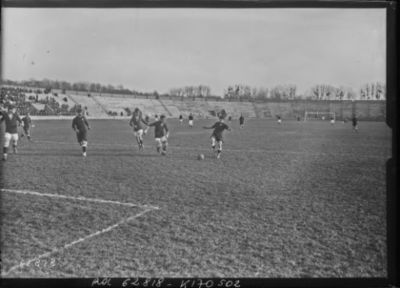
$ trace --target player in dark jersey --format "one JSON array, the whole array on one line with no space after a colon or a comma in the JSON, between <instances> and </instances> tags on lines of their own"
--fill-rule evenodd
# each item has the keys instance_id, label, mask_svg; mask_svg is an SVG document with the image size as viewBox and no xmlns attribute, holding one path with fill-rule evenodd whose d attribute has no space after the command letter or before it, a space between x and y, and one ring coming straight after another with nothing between
<instances>
[{"instance_id":1,"label":"player in dark jersey","mask_svg":"<svg viewBox=\"0 0 400 288\"><path fill-rule=\"evenodd\" d=\"M194 118L193 114L191 112L188 117L188 123L190 128L192 128L194 124L193 122Z\"/></svg>"},{"instance_id":2,"label":"player in dark jersey","mask_svg":"<svg viewBox=\"0 0 400 288\"><path fill-rule=\"evenodd\" d=\"M7 160L8 154L8 148L10 144L11 140L13 143L13 153L15 154L17 153L18 135L18 126L21 125L22 121L18 114L17 115L16 109L15 107L10 105L7 112L3 111L0 112L0 120L5 122L5 126L6 126L4 139L3 152L3 161Z\"/></svg>"},{"instance_id":3,"label":"player in dark jersey","mask_svg":"<svg viewBox=\"0 0 400 288\"><path fill-rule=\"evenodd\" d=\"M180 115L179 116L180 125L184 124L183 123L183 117L184 116Z\"/></svg>"},{"instance_id":4,"label":"player in dark jersey","mask_svg":"<svg viewBox=\"0 0 400 288\"><path fill-rule=\"evenodd\" d=\"M22 118L23 128L23 132L21 134L21 138L22 138L26 135L28 140L31 141L30 128L31 130L32 125L32 121L30 115L30 113L28 112L25 117Z\"/></svg>"},{"instance_id":5,"label":"player in dark jersey","mask_svg":"<svg viewBox=\"0 0 400 288\"><path fill-rule=\"evenodd\" d=\"M159 120L152 123L148 124L149 127L154 126L155 128L155 139L157 143L157 152L162 154L160 155L166 155L166 154L168 143L167 141L169 136L169 131L167 125L165 121L165 115L161 115Z\"/></svg>"},{"instance_id":6,"label":"player in dark jersey","mask_svg":"<svg viewBox=\"0 0 400 288\"><path fill-rule=\"evenodd\" d=\"M244 116L241 114L239 118L239 123L241 130L243 128L244 124Z\"/></svg>"},{"instance_id":7,"label":"player in dark jersey","mask_svg":"<svg viewBox=\"0 0 400 288\"><path fill-rule=\"evenodd\" d=\"M145 125L149 124L143 119L143 116L141 111L139 108L135 108L133 114L129 123L130 126L133 127L134 135L136 138L137 142L139 146L139 150L142 150L143 148L143 137L144 131L142 123L146 124Z\"/></svg>"},{"instance_id":8,"label":"player in dark jersey","mask_svg":"<svg viewBox=\"0 0 400 288\"><path fill-rule=\"evenodd\" d=\"M353 131L358 132L358 120L356 116L357 115L353 115L352 120Z\"/></svg>"},{"instance_id":9,"label":"player in dark jersey","mask_svg":"<svg viewBox=\"0 0 400 288\"><path fill-rule=\"evenodd\" d=\"M90 126L85 116L82 115L82 110L78 108L77 112L77 116L73 119L72 124L72 129L76 132L77 140L80 145L82 148L82 156L86 157L87 156L86 152L88 143L87 140L87 130L90 130Z\"/></svg>"},{"instance_id":10,"label":"player in dark jersey","mask_svg":"<svg viewBox=\"0 0 400 288\"><path fill-rule=\"evenodd\" d=\"M217 159L219 159L222 151L223 135L224 130L226 130L231 131L231 130L228 125L227 126L224 122L224 117L220 116L219 121L214 124L213 126L209 127L202 127L205 129L214 129L214 130L210 138L211 138L212 143L211 143L213 151L215 152L216 143L217 145L218 143L217 155Z\"/></svg>"}]
</instances>

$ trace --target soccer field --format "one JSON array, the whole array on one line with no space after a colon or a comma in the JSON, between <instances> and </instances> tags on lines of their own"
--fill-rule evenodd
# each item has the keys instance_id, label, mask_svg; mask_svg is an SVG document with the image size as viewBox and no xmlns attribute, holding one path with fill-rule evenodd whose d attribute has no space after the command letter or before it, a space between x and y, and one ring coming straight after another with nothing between
<instances>
[{"instance_id":1,"label":"soccer field","mask_svg":"<svg viewBox=\"0 0 400 288\"><path fill-rule=\"evenodd\" d=\"M168 154L164 157L157 154L152 130L144 137L145 151L139 151L127 120L90 120L88 156L83 158L69 120L36 121L32 133L34 144L21 139L17 155L10 154L3 166L5 181L1 194L2 206L2 277L95 277L99 276L130 277L136 276L147 277L386 277L386 160L391 156L391 130L382 122L360 122L358 134L353 131L350 123L337 123L332 126L327 122L283 122L280 126L276 121L256 119L247 121L241 130L237 122L227 122L234 130L226 133L221 159L215 159L210 146L210 130L200 129L205 125L211 125L215 120L195 121L195 127L180 126L177 119L167 119L170 130ZM199 153L206 155L203 161L196 160Z\"/></svg>"}]
</instances>

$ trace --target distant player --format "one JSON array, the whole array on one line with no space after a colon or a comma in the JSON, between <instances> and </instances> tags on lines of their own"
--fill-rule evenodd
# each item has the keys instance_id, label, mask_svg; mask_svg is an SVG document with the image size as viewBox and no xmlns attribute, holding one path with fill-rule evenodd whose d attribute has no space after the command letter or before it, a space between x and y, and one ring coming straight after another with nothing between
<instances>
[{"instance_id":1,"label":"distant player","mask_svg":"<svg viewBox=\"0 0 400 288\"><path fill-rule=\"evenodd\" d=\"M155 114L155 121L158 121L159 119L159 118L158 114Z\"/></svg>"},{"instance_id":2,"label":"distant player","mask_svg":"<svg viewBox=\"0 0 400 288\"><path fill-rule=\"evenodd\" d=\"M90 126L86 118L83 114L83 112L81 108L77 109L77 116L73 119L72 124L72 129L76 132L77 140L80 145L82 148L82 156L85 157L87 156L86 152L88 143L87 140L87 130L90 130Z\"/></svg>"},{"instance_id":3,"label":"distant player","mask_svg":"<svg viewBox=\"0 0 400 288\"><path fill-rule=\"evenodd\" d=\"M15 107L11 105L8 107L8 111L1 111L0 113L0 117L1 121L5 121L5 125L6 127L5 132L5 136L3 148L3 160L5 161L7 160L8 152L8 148L10 144L11 140L13 143L13 153L17 155L18 133L18 126L21 125L22 121L16 111L16 107Z\"/></svg>"},{"instance_id":4,"label":"distant player","mask_svg":"<svg viewBox=\"0 0 400 288\"><path fill-rule=\"evenodd\" d=\"M179 116L180 125L184 124L183 123L183 117L184 116L180 115Z\"/></svg>"},{"instance_id":5,"label":"distant player","mask_svg":"<svg viewBox=\"0 0 400 288\"><path fill-rule=\"evenodd\" d=\"M22 138L26 135L28 140L31 141L32 141L31 139L30 130L32 126L32 122L29 111L26 115L26 116L22 118L23 128L23 132L21 134L21 138Z\"/></svg>"},{"instance_id":6,"label":"distant player","mask_svg":"<svg viewBox=\"0 0 400 288\"><path fill-rule=\"evenodd\" d=\"M281 124L282 122L281 116L279 115L277 115L277 120L278 124Z\"/></svg>"},{"instance_id":7,"label":"distant player","mask_svg":"<svg viewBox=\"0 0 400 288\"><path fill-rule=\"evenodd\" d=\"M157 145L157 152L162 154L160 155L166 155L168 143L167 141L169 136L169 131L167 125L165 121L165 115L161 115L159 120L152 123L148 124L149 127L154 126L155 128L155 138Z\"/></svg>"},{"instance_id":8,"label":"distant player","mask_svg":"<svg viewBox=\"0 0 400 288\"><path fill-rule=\"evenodd\" d=\"M241 130L244 126L244 116L241 114L239 118L239 123Z\"/></svg>"},{"instance_id":9,"label":"distant player","mask_svg":"<svg viewBox=\"0 0 400 288\"><path fill-rule=\"evenodd\" d=\"M217 159L219 159L222 151L223 135L224 130L232 131L231 130L224 122L224 118L220 116L219 121L214 124L213 126L209 127L202 127L205 129L214 129L214 130L210 138L211 138L211 143L213 151L215 152L216 143L217 145L218 143L217 154Z\"/></svg>"},{"instance_id":10,"label":"distant player","mask_svg":"<svg viewBox=\"0 0 400 288\"><path fill-rule=\"evenodd\" d=\"M229 122L233 121L232 120L232 116L229 116L228 119Z\"/></svg>"},{"instance_id":11,"label":"distant player","mask_svg":"<svg viewBox=\"0 0 400 288\"><path fill-rule=\"evenodd\" d=\"M193 121L194 121L194 117L192 113L190 113L188 117L188 123L190 128L192 128L194 124Z\"/></svg>"},{"instance_id":12,"label":"distant player","mask_svg":"<svg viewBox=\"0 0 400 288\"><path fill-rule=\"evenodd\" d=\"M358 120L356 116L354 115L352 118L352 123L353 131L358 132Z\"/></svg>"},{"instance_id":13,"label":"distant player","mask_svg":"<svg viewBox=\"0 0 400 288\"><path fill-rule=\"evenodd\" d=\"M135 108L133 114L129 123L130 126L133 127L134 135L136 138L139 147L139 151L143 149L143 137L144 131L142 123L147 125L148 124L143 118L141 110L139 108Z\"/></svg>"}]
</instances>

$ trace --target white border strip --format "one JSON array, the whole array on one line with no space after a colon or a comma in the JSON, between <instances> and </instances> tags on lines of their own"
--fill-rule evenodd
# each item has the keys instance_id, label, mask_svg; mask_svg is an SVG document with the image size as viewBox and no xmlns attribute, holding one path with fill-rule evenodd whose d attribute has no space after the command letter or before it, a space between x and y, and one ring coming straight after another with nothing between
<instances>
[{"instance_id":1,"label":"white border strip","mask_svg":"<svg viewBox=\"0 0 400 288\"><path fill-rule=\"evenodd\" d=\"M150 205L143 205L126 202L121 202L117 201L107 200L95 198L77 197L64 195L60 194L45 193L41 193L33 191L25 190L24 190L2 189L0 191L21 194L28 194L37 196L48 197L59 198L84 201L101 203L108 204L114 204L132 207L146 208L156 210L160 209L159 207Z\"/></svg>"},{"instance_id":2,"label":"white border strip","mask_svg":"<svg viewBox=\"0 0 400 288\"><path fill-rule=\"evenodd\" d=\"M156 210L153 208L149 208L137 214L120 221L117 223L101 230L95 232L91 234L84 237L80 238L61 247L57 248L53 248L52 251L44 253L36 257L26 261L24 261L12 267L7 271L1 274L4 276L17 269L25 267L30 265L31 263L36 261L42 258L48 257L53 254L57 253L70 247L84 241L94 237L101 234L108 232L113 229L123 224L141 216L146 213L152 210Z\"/></svg>"}]
</instances>

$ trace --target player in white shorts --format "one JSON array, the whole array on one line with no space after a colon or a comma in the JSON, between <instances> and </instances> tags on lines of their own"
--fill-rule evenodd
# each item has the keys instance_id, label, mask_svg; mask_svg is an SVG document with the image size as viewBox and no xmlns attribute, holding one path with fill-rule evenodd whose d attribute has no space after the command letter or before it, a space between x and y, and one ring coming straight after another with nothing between
<instances>
[{"instance_id":1,"label":"player in white shorts","mask_svg":"<svg viewBox=\"0 0 400 288\"><path fill-rule=\"evenodd\" d=\"M19 116L16 112L16 108L15 107L10 105L7 112L1 111L0 114L0 119L1 121L5 121L6 127L5 134L5 138L3 148L3 161L7 160L8 153L8 149L11 142L13 143L13 151L15 155L17 153L18 135L18 126L20 126L22 122L21 118Z\"/></svg>"},{"instance_id":2,"label":"player in white shorts","mask_svg":"<svg viewBox=\"0 0 400 288\"><path fill-rule=\"evenodd\" d=\"M169 136L169 131L167 125L165 121L165 115L161 115L159 120L155 122L148 124L148 126L154 126L155 128L155 140L157 143L157 152L162 154L160 155L166 155L166 154L168 143L167 141Z\"/></svg>"},{"instance_id":3,"label":"player in white shorts","mask_svg":"<svg viewBox=\"0 0 400 288\"><path fill-rule=\"evenodd\" d=\"M148 124L143 118L142 112L139 108L135 108L133 114L129 123L130 126L133 127L134 135L136 138L137 142L139 146L139 150L143 150L143 134L146 134L146 132L148 130L144 130L143 127L142 122L146 125L148 125Z\"/></svg>"},{"instance_id":4,"label":"player in white shorts","mask_svg":"<svg viewBox=\"0 0 400 288\"><path fill-rule=\"evenodd\" d=\"M190 113L188 117L188 121L189 119L188 123L190 128L194 127L193 126L193 120L194 118L192 113Z\"/></svg>"}]
</instances>

